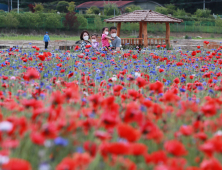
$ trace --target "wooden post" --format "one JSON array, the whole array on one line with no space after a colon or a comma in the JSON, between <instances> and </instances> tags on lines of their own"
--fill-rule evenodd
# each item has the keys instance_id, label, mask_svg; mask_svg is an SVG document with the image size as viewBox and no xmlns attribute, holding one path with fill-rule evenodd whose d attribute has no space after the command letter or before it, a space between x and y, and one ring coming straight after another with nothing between
<instances>
[{"instance_id":1,"label":"wooden post","mask_svg":"<svg viewBox=\"0 0 222 170\"><path fill-rule=\"evenodd\" d=\"M138 23L140 24L139 31L139 38L142 38L142 28L143 24L142 26L143 23L142 22ZM142 40L139 40L139 45L142 45Z\"/></svg>"},{"instance_id":2,"label":"wooden post","mask_svg":"<svg viewBox=\"0 0 222 170\"><path fill-rule=\"evenodd\" d=\"M147 27L147 22L143 22L143 27L142 31L143 29L144 41L144 47L148 47L148 40Z\"/></svg>"},{"instance_id":3,"label":"wooden post","mask_svg":"<svg viewBox=\"0 0 222 170\"><path fill-rule=\"evenodd\" d=\"M169 23L166 23L166 46L168 43L169 48L170 46L170 27Z\"/></svg>"},{"instance_id":4,"label":"wooden post","mask_svg":"<svg viewBox=\"0 0 222 170\"><path fill-rule=\"evenodd\" d=\"M117 25L117 36L120 37L121 24L121 23L120 21Z\"/></svg>"}]
</instances>

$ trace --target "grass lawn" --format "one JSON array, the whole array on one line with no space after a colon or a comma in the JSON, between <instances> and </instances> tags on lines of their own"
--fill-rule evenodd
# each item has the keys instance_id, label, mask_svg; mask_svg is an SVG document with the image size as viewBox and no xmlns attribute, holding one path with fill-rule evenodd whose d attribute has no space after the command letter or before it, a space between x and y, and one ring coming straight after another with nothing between
<instances>
[{"instance_id":1,"label":"grass lawn","mask_svg":"<svg viewBox=\"0 0 222 170\"><path fill-rule=\"evenodd\" d=\"M25 40L29 41L31 40L42 41L43 39L43 35L11 35L4 34L0 35L0 40ZM50 35L50 39L51 41L60 40L65 40L76 41L80 40L79 37L80 36L76 36L60 35ZM200 39L200 40L203 39L203 40L206 39L218 40L222 40L222 37L206 37L198 38L192 37L192 39ZM130 36L124 36L121 38L137 38L137 37L132 35ZM175 37L171 36L170 38L171 40L178 39L183 39L180 37ZM159 38L163 38L165 37L161 37ZM155 38L154 36L153 38Z\"/></svg>"},{"instance_id":2,"label":"grass lawn","mask_svg":"<svg viewBox=\"0 0 222 170\"><path fill-rule=\"evenodd\" d=\"M37 36L29 35L6 35L2 36L1 34L0 39L1 40L36 40L43 41L43 35L35 35ZM50 40L52 41L57 40L70 40L75 41L79 40L79 36L74 36L58 35L48 35L50 36Z\"/></svg>"}]
</instances>

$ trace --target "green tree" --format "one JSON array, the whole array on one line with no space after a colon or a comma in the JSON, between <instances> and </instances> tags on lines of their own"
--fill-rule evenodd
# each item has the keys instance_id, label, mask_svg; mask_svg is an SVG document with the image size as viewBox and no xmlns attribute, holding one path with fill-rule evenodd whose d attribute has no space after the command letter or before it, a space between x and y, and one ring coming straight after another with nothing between
<instances>
[{"instance_id":1,"label":"green tree","mask_svg":"<svg viewBox=\"0 0 222 170\"><path fill-rule=\"evenodd\" d=\"M82 28L86 28L87 26L87 19L83 17L84 16L80 14L76 14L77 18L78 21L80 25L78 25Z\"/></svg>"},{"instance_id":2,"label":"green tree","mask_svg":"<svg viewBox=\"0 0 222 170\"><path fill-rule=\"evenodd\" d=\"M70 4L66 1L60 1L57 5L57 7L56 7L59 12L67 12L67 8L69 5Z\"/></svg>"},{"instance_id":3,"label":"green tree","mask_svg":"<svg viewBox=\"0 0 222 170\"><path fill-rule=\"evenodd\" d=\"M129 13L134 11L137 10L141 10L143 9L139 6L133 5L131 5L125 8L125 12Z\"/></svg>"},{"instance_id":4,"label":"green tree","mask_svg":"<svg viewBox=\"0 0 222 170\"><path fill-rule=\"evenodd\" d=\"M88 14L99 14L100 12L99 8L96 6L92 6L85 12Z\"/></svg>"},{"instance_id":5,"label":"green tree","mask_svg":"<svg viewBox=\"0 0 222 170\"><path fill-rule=\"evenodd\" d=\"M115 11L115 15L119 15L120 13L120 11L115 3L108 3L104 5L104 14L108 16L114 15L114 9Z\"/></svg>"},{"instance_id":6,"label":"green tree","mask_svg":"<svg viewBox=\"0 0 222 170\"><path fill-rule=\"evenodd\" d=\"M15 16L11 13L9 13L6 15L5 22L5 26L8 28L17 28L19 24L19 22L16 17L13 17Z\"/></svg>"},{"instance_id":7,"label":"green tree","mask_svg":"<svg viewBox=\"0 0 222 170\"><path fill-rule=\"evenodd\" d=\"M37 12L42 12L44 9L44 5L43 7L42 3L37 3L39 4L35 3L34 10Z\"/></svg>"},{"instance_id":8,"label":"green tree","mask_svg":"<svg viewBox=\"0 0 222 170\"><path fill-rule=\"evenodd\" d=\"M211 14L211 10L207 9L203 10L204 9L197 9L195 13L196 16L200 18L209 18Z\"/></svg>"},{"instance_id":9,"label":"green tree","mask_svg":"<svg viewBox=\"0 0 222 170\"><path fill-rule=\"evenodd\" d=\"M70 2L68 7L67 8L68 11L70 12L74 12L75 8L75 2Z\"/></svg>"},{"instance_id":10,"label":"green tree","mask_svg":"<svg viewBox=\"0 0 222 170\"><path fill-rule=\"evenodd\" d=\"M156 12L166 15L168 15L168 9L164 7L157 6L155 9Z\"/></svg>"},{"instance_id":11,"label":"green tree","mask_svg":"<svg viewBox=\"0 0 222 170\"><path fill-rule=\"evenodd\" d=\"M179 17L184 16L188 15L185 11L184 9L178 9L172 13L174 14L172 15L177 16L181 16Z\"/></svg>"},{"instance_id":12,"label":"green tree","mask_svg":"<svg viewBox=\"0 0 222 170\"><path fill-rule=\"evenodd\" d=\"M52 14L48 14L46 15L45 24L46 28L50 28L53 29L51 28L57 29L55 28L60 28L62 24L61 23L61 16L59 15Z\"/></svg>"},{"instance_id":13,"label":"green tree","mask_svg":"<svg viewBox=\"0 0 222 170\"><path fill-rule=\"evenodd\" d=\"M96 30L101 30L102 26L103 26L102 22L101 17L97 15L98 16L95 16L94 22Z\"/></svg>"}]
</instances>

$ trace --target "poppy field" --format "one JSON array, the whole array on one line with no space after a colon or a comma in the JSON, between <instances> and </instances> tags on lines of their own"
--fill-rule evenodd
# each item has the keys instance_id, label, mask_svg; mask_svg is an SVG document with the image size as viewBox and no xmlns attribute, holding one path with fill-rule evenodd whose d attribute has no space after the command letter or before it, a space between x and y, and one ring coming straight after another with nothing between
<instances>
[{"instance_id":1,"label":"poppy field","mask_svg":"<svg viewBox=\"0 0 222 170\"><path fill-rule=\"evenodd\" d=\"M0 155L0 169L7 170L112 170L222 170L222 111L221 107L222 101L222 58L222 48L207 50L197 45L196 51L184 51L179 49L168 50L163 46L158 46L154 49L139 49L108 53L101 51L93 52L90 45L86 45L86 51L83 55L77 45L74 52L57 50L48 52L42 51L37 47L30 45L29 49L24 51L18 48L11 48L0 52Z\"/></svg>"}]
</instances>

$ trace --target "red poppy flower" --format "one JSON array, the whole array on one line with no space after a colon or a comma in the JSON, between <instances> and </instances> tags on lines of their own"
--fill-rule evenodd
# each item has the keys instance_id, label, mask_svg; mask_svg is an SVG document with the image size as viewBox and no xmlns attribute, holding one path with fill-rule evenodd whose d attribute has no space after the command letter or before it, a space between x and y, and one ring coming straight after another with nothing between
<instances>
[{"instance_id":1,"label":"red poppy flower","mask_svg":"<svg viewBox=\"0 0 222 170\"><path fill-rule=\"evenodd\" d=\"M28 161L20 159L12 158L14 159L10 159L8 163L2 165L3 170L30 170L32 169L30 163Z\"/></svg>"},{"instance_id":2,"label":"red poppy flower","mask_svg":"<svg viewBox=\"0 0 222 170\"><path fill-rule=\"evenodd\" d=\"M217 113L216 107L215 104L209 103L205 103L201 108L202 113L206 116L208 117L213 116Z\"/></svg>"},{"instance_id":3,"label":"red poppy flower","mask_svg":"<svg viewBox=\"0 0 222 170\"><path fill-rule=\"evenodd\" d=\"M160 48L162 46L158 45L157 44L156 48Z\"/></svg>"},{"instance_id":4,"label":"red poppy flower","mask_svg":"<svg viewBox=\"0 0 222 170\"><path fill-rule=\"evenodd\" d=\"M86 45L85 48L91 48L93 46L89 45Z\"/></svg>"},{"instance_id":5,"label":"red poppy flower","mask_svg":"<svg viewBox=\"0 0 222 170\"><path fill-rule=\"evenodd\" d=\"M133 55L132 57L133 59L137 59L137 55Z\"/></svg>"},{"instance_id":6,"label":"red poppy flower","mask_svg":"<svg viewBox=\"0 0 222 170\"><path fill-rule=\"evenodd\" d=\"M159 69L160 74L162 72L164 72L164 69L160 68Z\"/></svg>"},{"instance_id":7,"label":"red poppy flower","mask_svg":"<svg viewBox=\"0 0 222 170\"><path fill-rule=\"evenodd\" d=\"M185 136L189 136L192 135L193 131L193 127L191 126L182 125L180 128L180 132Z\"/></svg>"},{"instance_id":8,"label":"red poppy flower","mask_svg":"<svg viewBox=\"0 0 222 170\"><path fill-rule=\"evenodd\" d=\"M144 79L140 77L139 76L136 80L137 82L136 83L140 89L141 88L144 87L148 82Z\"/></svg>"},{"instance_id":9,"label":"red poppy flower","mask_svg":"<svg viewBox=\"0 0 222 170\"><path fill-rule=\"evenodd\" d=\"M157 93L162 93L163 91L163 83L159 82L161 81L156 81L155 83L151 83L149 87L151 91L152 90L155 91Z\"/></svg>"},{"instance_id":10,"label":"red poppy flower","mask_svg":"<svg viewBox=\"0 0 222 170\"><path fill-rule=\"evenodd\" d=\"M198 46L196 47L199 49L202 47Z\"/></svg>"},{"instance_id":11,"label":"red poppy flower","mask_svg":"<svg viewBox=\"0 0 222 170\"><path fill-rule=\"evenodd\" d=\"M84 142L83 146L86 151L89 152L92 157L95 157L97 150L97 145L94 143L90 141L85 141L87 142Z\"/></svg>"},{"instance_id":12,"label":"red poppy flower","mask_svg":"<svg viewBox=\"0 0 222 170\"><path fill-rule=\"evenodd\" d=\"M132 143L131 145L130 143L131 153L131 154L135 156L144 155L146 154L148 149L146 145L141 143Z\"/></svg>"},{"instance_id":13,"label":"red poppy flower","mask_svg":"<svg viewBox=\"0 0 222 170\"><path fill-rule=\"evenodd\" d=\"M200 165L201 170L222 170L222 166L219 161L215 158L209 158L211 159L207 159L203 160L201 164Z\"/></svg>"},{"instance_id":14,"label":"red poppy flower","mask_svg":"<svg viewBox=\"0 0 222 170\"><path fill-rule=\"evenodd\" d=\"M74 75L73 71L72 73L68 74L68 78L70 78Z\"/></svg>"},{"instance_id":15,"label":"red poppy flower","mask_svg":"<svg viewBox=\"0 0 222 170\"><path fill-rule=\"evenodd\" d=\"M164 145L164 149L165 147L166 151L174 155L175 156L183 156L187 154L187 152L183 144L180 142L176 140L170 140L172 141L167 141Z\"/></svg>"},{"instance_id":16,"label":"red poppy flower","mask_svg":"<svg viewBox=\"0 0 222 170\"><path fill-rule=\"evenodd\" d=\"M150 154L151 155L147 154L145 155L145 159L146 163L149 163L147 164L152 163L156 164L161 163L165 163L167 160L167 156L165 152L160 150L161 151L157 151Z\"/></svg>"},{"instance_id":17,"label":"red poppy flower","mask_svg":"<svg viewBox=\"0 0 222 170\"><path fill-rule=\"evenodd\" d=\"M31 133L30 137L32 142L35 144L39 145L43 145L45 141L45 138L39 133L34 132L32 133Z\"/></svg>"},{"instance_id":18,"label":"red poppy flower","mask_svg":"<svg viewBox=\"0 0 222 170\"><path fill-rule=\"evenodd\" d=\"M177 62L176 65L178 66L182 66L184 64L181 62Z\"/></svg>"},{"instance_id":19,"label":"red poppy flower","mask_svg":"<svg viewBox=\"0 0 222 170\"><path fill-rule=\"evenodd\" d=\"M27 72L24 74L23 78L28 81L32 79L39 79L40 77L40 73L34 68L28 68Z\"/></svg>"},{"instance_id":20,"label":"red poppy flower","mask_svg":"<svg viewBox=\"0 0 222 170\"><path fill-rule=\"evenodd\" d=\"M209 44L209 41L204 41L205 44Z\"/></svg>"},{"instance_id":21,"label":"red poppy flower","mask_svg":"<svg viewBox=\"0 0 222 170\"><path fill-rule=\"evenodd\" d=\"M128 155L130 152L130 145L127 143L109 143L106 149L107 149L107 152L111 154L118 155Z\"/></svg>"},{"instance_id":22,"label":"red poppy flower","mask_svg":"<svg viewBox=\"0 0 222 170\"><path fill-rule=\"evenodd\" d=\"M97 60L97 58L95 57L90 58L93 60Z\"/></svg>"},{"instance_id":23,"label":"red poppy flower","mask_svg":"<svg viewBox=\"0 0 222 170\"><path fill-rule=\"evenodd\" d=\"M38 58L42 61L46 60L45 59L45 56L43 55L39 55Z\"/></svg>"},{"instance_id":24,"label":"red poppy flower","mask_svg":"<svg viewBox=\"0 0 222 170\"><path fill-rule=\"evenodd\" d=\"M176 78L172 81L174 81L174 83L178 84L180 82L179 78Z\"/></svg>"},{"instance_id":25,"label":"red poppy flower","mask_svg":"<svg viewBox=\"0 0 222 170\"><path fill-rule=\"evenodd\" d=\"M130 125L122 123L123 124L119 124L117 128L119 137L127 139L130 142L134 142L138 140L139 140L141 133L140 135L140 131L137 130L130 126Z\"/></svg>"},{"instance_id":26,"label":"red poppy flower","mask_svg":"<svg viewBox=\"0 0 222 170\"><path fill-rule=\"evenodd\" d=\"M65 158L56 166L56 170L62 170L67 169L68 170L72 170L76 169L77 165L77 163L71 158L67 158L69 157Z\"/></svg>"}]
</instances>

